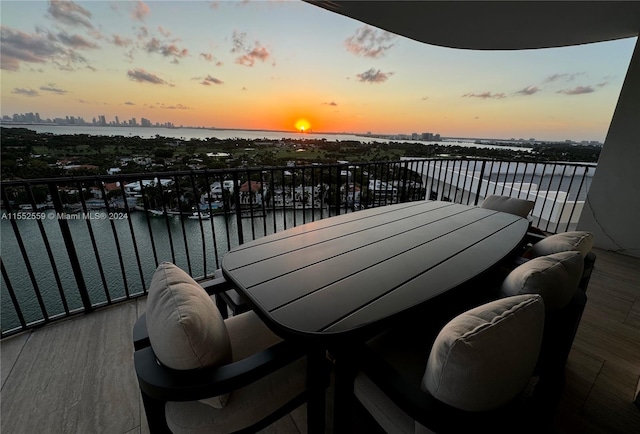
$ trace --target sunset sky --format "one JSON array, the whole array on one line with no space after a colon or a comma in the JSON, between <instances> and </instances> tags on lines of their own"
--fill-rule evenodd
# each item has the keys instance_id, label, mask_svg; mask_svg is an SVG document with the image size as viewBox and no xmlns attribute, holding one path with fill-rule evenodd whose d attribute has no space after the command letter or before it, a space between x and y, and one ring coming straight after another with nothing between
<instances>
[{"instance_id":1,"label":"sunset sky","mask_svg":"<svg viewBox=\"0 0 640 434\"><path fill-rule=\"evenodd\" d=\"M1 1L1 115L39 111L41 118L80 116L89 121L103 114L108 121L145 118L155 122L171 122L177 125L234 128L294 130L299 119L306 119L311 131L394 134L431 132L453 137L534 138L545 140L604 140L635 44L636 38L567 48L498 52L459 50L431 46L400 37L299 1L121 1Z\"/></svg>"}]
</instances>

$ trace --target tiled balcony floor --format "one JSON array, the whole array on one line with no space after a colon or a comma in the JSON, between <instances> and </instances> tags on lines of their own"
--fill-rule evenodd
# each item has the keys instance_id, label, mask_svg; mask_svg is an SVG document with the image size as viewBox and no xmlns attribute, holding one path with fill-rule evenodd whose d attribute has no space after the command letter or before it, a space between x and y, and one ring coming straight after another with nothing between
<instances>
[{"instance_id":1,"label":"tiled balcony floor","mask_svg":"<svg viewBox=\"0 0 640 434\"><path fill-rule=\"evenodd\" d=\"M135 434L148 432L136 382L132 359L131 327L145 307L145 300L141 299L48 326L3 340L1 344L1 432L9 434L32 433L88 433ZM597 261L588 291L589 300L567 366L567 380L554 425L555 433L640 433L640 409L631 402L640 376L640 260L596 249ZM305 432L305 410L301 408L266 430L270 433L292 433ZM368 432L359 421L360 432Z\"/></svg>"}]
</instances>

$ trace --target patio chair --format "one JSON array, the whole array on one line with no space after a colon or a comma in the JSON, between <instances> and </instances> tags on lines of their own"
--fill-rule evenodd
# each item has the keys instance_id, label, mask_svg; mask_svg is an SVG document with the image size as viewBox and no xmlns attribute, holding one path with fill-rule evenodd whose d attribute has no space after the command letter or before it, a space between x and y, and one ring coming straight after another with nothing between
<instances>
[{"instance_id":1,"label":"patio chair","mask_svg":"<svg viewBox=\"0 0 640 434\"><path fill-rule=\"evenodd\" d=\"M442 328L435 339L421 330L410 330L405 333L392 329L372 339L362 348L353 351L357 372L354 383L354 395L385 431L391 433L422 433L426 432L449 433L472 432L520 432L532 426L530 412L534 401L526 398L541 344L544 324L544 302L539 295L521 295L493 301L458 315Z\"/></svg>"},{"instance_id":2,"label":"patio chair","mask_svg":"<svg viewBox=\"0 0 640 434\"><path fill-rule=\"evenodd\" d=\"M304 350L283 341L271 332L252 311L223 320L213 300L187 273L170 263L162 263L153 276L148 295L146 315L140 318L134 327L134 364L151 433L186 432L235 432L241 430L252 432L264 428L304 403L306 399L306 361Z\"/></svg>"},{"instance_id":3,"label":"patio chair","mask_svg":"<svg viewBox=\"0 0 640 434\"><path fill-rule=\"evenodd\" d=\"M584 260L581 253L577 251L567 251L534 258L519 266L509 273L500 287L500 295L504 297L525 294L540 294L544 300L546 311L544 336L536 371L549 384L560 385L564 374L564 368L576 334L587 300L586 292L578 290L578 286L583 274Z\"/></svg>"},{"instance_id":4,"label":"patio chair","mask_svg":"<svg viewBox=\"0 0 640 434\"><path fill-rule=\"evenodd\" d=\"M504 212L517 215L526 219L534 206L534 202L529 200L521 199L506 196L492 195L488 195L479 206L482 208Z\"/></svg>"},{"instance_id":5,"label":"patio chair","mask_svg":"<svg viewBox=\"0 0 640 434\"><path fill-rule=\"evenodd\" d=\"M523 258L530 259L561 252L570 251L578 251L584 259L584 263L583 272L578 287L586 292L595 263L596 257L592 250L594 241L592 233L585 231L570 231L546 236L540 236L533 234L527 234L527 239L530 247L522 254Z\"/></svg>"}]
</instances>

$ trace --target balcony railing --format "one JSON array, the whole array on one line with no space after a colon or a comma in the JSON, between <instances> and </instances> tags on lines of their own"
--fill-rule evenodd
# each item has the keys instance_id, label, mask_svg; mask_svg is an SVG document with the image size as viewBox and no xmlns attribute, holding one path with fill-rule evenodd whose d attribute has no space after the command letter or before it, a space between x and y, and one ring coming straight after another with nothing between
<instances>
[{"instance_id":1,"label":"balcony railing","mask_svg":"<svg viewBox=\"0 0 640 434\"><path fill-rule=\"evenodd\" d=\"M535 200L532 224L551 233L573 229L577 223L596 165L555 163L525 163L489 160L414 159L388 162L172 172L7 181L1 183L2 215L2 254L0 260L2 276L2 337L54 320L144 295L154 270L161 261L172 261L200 280L211 277L228 250L247 241L302 224L348 212L401 202L430 199L477 205L488 195L496 194Z\"/></svg>"}]
</instances>

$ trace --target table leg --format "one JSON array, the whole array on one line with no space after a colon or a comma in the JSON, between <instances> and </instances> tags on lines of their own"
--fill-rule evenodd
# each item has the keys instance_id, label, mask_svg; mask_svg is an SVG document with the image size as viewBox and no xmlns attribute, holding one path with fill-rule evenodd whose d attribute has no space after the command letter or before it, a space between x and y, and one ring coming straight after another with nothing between
<instances>
[{"instance_id":1,"label":"table leg","mask_svg":"<svg viewBox=\"0 0 640 434\"><path fill-rule=\"evenodd\" d=\"M355 376L356 371L355 367L349 358L344 354L338 353L334 362L335 376L334 405L334 432L338 434L351 432L351 421L353 405L353 392Z\"/></svg>"},{"instance_id":2,"label":"table leg","mask_svg":"<svg viewBox=\"0 0 640 434\"><path fill-rule=\"evenodd\" d=\"M307 390L308 394L307 407L307 420L308 434L315 434L324 433L325 429L325 392L327 380L325 349L309 349L307 352Z\"/></svg>"}]
</instances>

